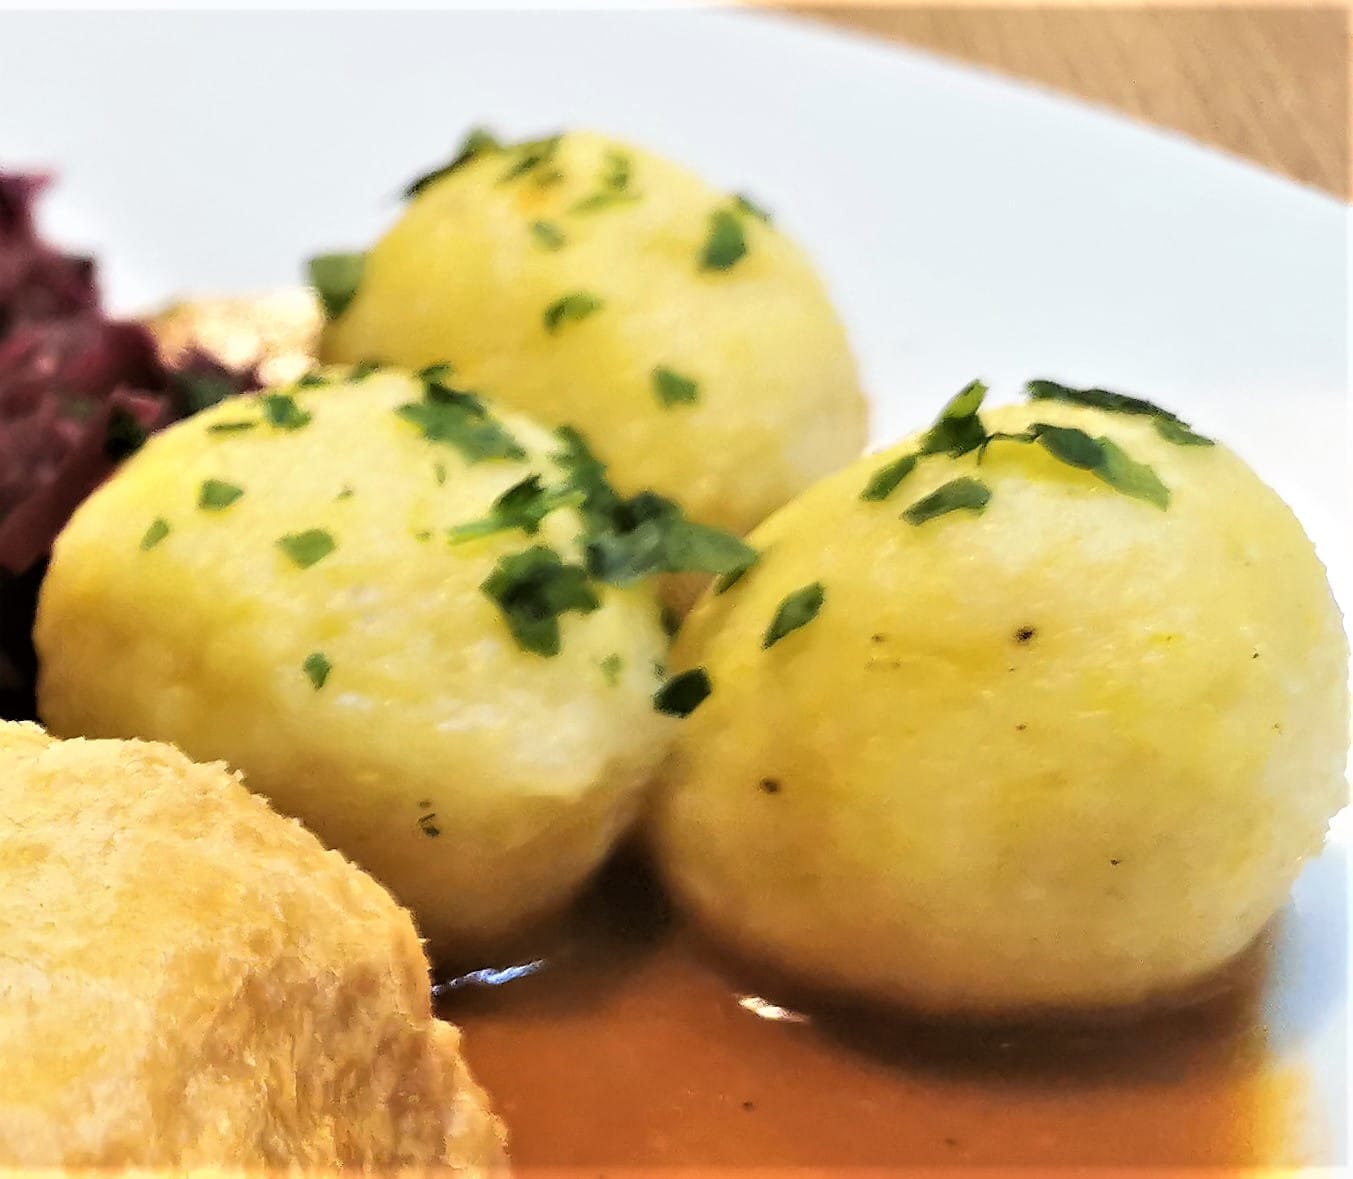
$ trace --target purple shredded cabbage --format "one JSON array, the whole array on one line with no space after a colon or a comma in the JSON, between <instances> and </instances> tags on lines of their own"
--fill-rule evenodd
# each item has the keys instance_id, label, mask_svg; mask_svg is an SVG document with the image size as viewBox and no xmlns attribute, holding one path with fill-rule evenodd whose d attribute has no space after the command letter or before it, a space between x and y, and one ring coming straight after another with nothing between
<instances>
[{"instance_id":1,"label":"purple shredded cabbage","mask_svg":"<svg viewBox=\"0 0 1353 1179\"><path fill-rule=\"evenodd\" d=\"M30 641L35 605L51 544L78 506L150 433L193 412L221 395L258 387L254 372L231 372L199 353L175 369L165 365L148 330L140 324L110 319L101 311L95 261L56 250L37 235L33 212L36 199L49 182L46 176L0 173L0 717L32 718L36 662Z\"/></svg>"}]
</instances>

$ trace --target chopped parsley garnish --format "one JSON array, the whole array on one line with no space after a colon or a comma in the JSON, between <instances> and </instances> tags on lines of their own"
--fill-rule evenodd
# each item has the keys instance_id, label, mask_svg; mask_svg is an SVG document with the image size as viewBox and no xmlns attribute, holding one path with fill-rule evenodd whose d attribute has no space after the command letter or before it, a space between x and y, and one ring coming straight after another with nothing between
<instances>
[{"instance_id":1,"label":"chopped parsley garnish","mask_svg":"<svg viewBox=\"0 0 1353 1179\"><path fill-rule=\"evenodd\" d=\"M565 245L567 240L561 229L554 222L543 220L538 220L531 223L530 230L535 241L541 248L551 251L557 251Z\"/></svg>"},{"instance_id":2,"label":"chopped parsley garnish","mask_svg":"<svg viewBox=\"0 0 1353 1179\"><path fill-rule=\"evenodd\" d=\"M698 398L698 385L696 381L664 366L658 366L653 369L651 377L653 390L660 402L667 407L680 404L688 404L696 402Z\"/></svg>"},{"instance_id":3,"label":"chopped parsley garnish","mask_svg":"<svg viewBox=\"0 0 1353 1179\"><path fill-rule=\"evenodd\" d=\"M600 668L607 685L614 686L618 683L623 666L623 658L617 653L612 653L600 661Z\"/></svg>"},{"instance_id":4,"label":"chopped parsley garnish","mask_svg":"<svg viewBox=\"0 0 1353 1179\"><path fill-rule=\"evenodd\" d=\"M876 502L887 499L915 468L919 460L927 455L942 454L957 457L984 446L990 438L978 414L989 388L981 381L972 381L950 400L914 452L903 455L875 471L861 493L861 500Z\"/></svg>"},{"instance_id":5,"label":"chopped parsley garnish","mask_svg":"<svg viewBox=\"0 0 1353 1179\"><path fill-rule=\"evenodd\" d=\"M720 577L715 584L714 592L716 596L724 594L740 582L744 577L759 561L763 555L754 551L750 560Z\"/></svg>"},{"instance_id":6,"label":"chopped parsley garnish","mask_svg":"<svg viewBox=\"0 0 1353 1179\"><path fill-rule=\"evenodd\" d=\"M1215 444L1213 440L1195 432L1189 425L1175 414L1147 400L1096 388L1076 389L1045 379L1029 381L1025 390L1031 400L1051 400L1124 414L1150 417L1157 432L1166 440L1182 445L1210 446Z\"/></svg>"},{"instance_id":7,"label":"chopped parsley garnish","mask_svg":"<svg viewBox=\"0 0 1353 1179\"><path fill-rule=\"evenodd\" d=\"M532 474L510 487L495 499L487 516L482 519L452 528L449 532L449 540L453 545L518 528L530 536L537 533L544 518L558 507L581 504L583 498L582 493L572 488L557 489L544 486L539 474Z\"/></svg>"},{"instance_id":8,"label":"chopped parsley garnish","mask_svg":"<svg viewBox=\"0 0 1353 1179\"><path fill-rule=\"evenodd\" d=\"M445 485L447 478L447 469L444 463L438 462L434 464L434 479L437 485L441 486Z\"/></svg>"},{"instance_id":9,"label":"chopped parsley garnish","mask_svg":"<svg viewBox=\"0 0 1353 1179\"><path fill-rule=\"evenodd\" d=\"M444 361L428 365L416 372L415 376L426 385L430 383L444 384L450 377L454 370L454 366Z\"/></svg>"},{"instance_id":10,"label":"chopped parsley garnish","mask_svg":"<svg viewBox=\"0 0 1353 1179\"><path fill-rule=\"evenodd\" d=\"M229 434L243 432L254 429L258 423L251 421L227 421L213 424L207 427L207 432L213 434Z\"/></svg>"},{"instance_id":11,"label":"chopped parsley garnish","mask_svg":"<svg viewBox=\"0 0 1353 1179\"><path fill-rule=\"evenodd\" d=\"M499 183L506 183L525 175L551 162L562 139L562 134L522 143L506 149L510 154L514 154L516 158L500 177Z\"/></svg>"},{"instance_id":12,"label":"chopped parsley garnish","mask_svg":"<svg viewBox=\"0 0 1353 1179\"><path fill-rule=\"evenodd\" d=\"M658 573L695 572L723 575L744 568L756 559L756 551L746 542L726 531L688 520L675 503L651 491L614 504L606 530L593 530L586 543L587 565L593 577L621 587Z\"/></svg>"},{"instance_id":13,"label":"chopped parsley garnish","mask_svg":"<svg viewBox=\"0 0 1353 1179\"><path fill-rule=\"evenodd\" d=\"M170 535L171 527L167 520L158 517L147 529L140 541L140 551L148 551L154 548Z\"/></svg>"},{"instance_id":14,"label":"chopped parsley garnish","mask_svg":"<svg viewBox=\"0 0 1353 1179\"><path fill-rule=\"evenodd\" d=\"M748 252L742 223L734 212L726 209L720 209L711 214L708 233L700 258L701 269L724 271L736 264Z\"/></svg>"},{"instance_id":15,"label":"chopped parsley garnish","mask_svg":"<svg viewBox=\"0 0 1353 1179\"><path fill-rule=\"evenodd\" d=\"M480 126L471 130L450 161L418 177L408 185L404 193L405 199L412 199L435 182L482 155L503 150L502 145L490 131Z\"/></svg>"},{"instance_id":16,"label":"chopped parsley garnish","mask_svg":"<svg viewBox=\"0 0 1353 1179\"><path fill-rule=\"evenodd\" d=\"M362 280L367 257L366 253L336 253L313 257L308 264L310 280L318 295L326 318L330 320L338 318L352 301Z\"/></svg>"},{"instance_id":17,"label":"chopped parsley garnish","mask_svg":"<svg viewBox=\"0 0 1353 1179\"><path fill-rule=\"evenodd\" d=\"M570 611L586 614L598 609L600 602L589 582L587 570L580 565L564 562L554 550L543 546L535 546L523 552L501 557L491 575L480 585L483 592L498 605L513 635L522 649L547 657L555 656L561 647L559 616Z\"/></svg>"},{"instance_id":18,"label":"chopped parsley garnish","mask_svg":"<svg viewBox=\"0 0 1353 1179\"><path fill-rule=\"evenodd\" d=\"M303 374L294 382L298 388L312 388L325 386L330 382L321 370L310 370Z\"/></svg>"},{"instance_id":19,"label":"chopped parsley garnish","mask_svg":"<svg viewBox=\"0 0 1353 1179\"><path fill-rule=\"evenodd\" d=\"M300 569L308 569L332 553L338 547L332 535L323 529L310 529L297 533L287 534L277 540L277 545L290 560Z\"/></svg>"},{"instance_id":20,"label":"chopped parsley garnish","mask_svg":"<svg viewBox=\"0 0 1353 1179\"><path fill-rule=\"evenodd\" d=\"M475 394L450 388L435 377L424 377L424 399L420 402L401 405L394 411L399 417L417 427L428 441L456 448L469 463L497 459L524 459L527 453L496 419L491 416L483 402Z\"/></svg>"},{"instance_id":21,"label":"chopped parsley garnish","mask_svg":"<svg viewBox=\"0 0 1353 1179\"><path fill-rule=\"evenodd\" d=\"M822 582L817 581L793 591L783 599L763 638L762 647L767 650L787 635L804 626L816 618L824 602L825 592Z\"/></svg>"},{"instance_id":22,"label":"chopped parsley garnish","mask_svg":"<svg viewBox=\"0 0 1353 1179\"><path fill-rule=\"evenodd\" d=\"M189 415L196 414L239 392L238 387L226 376L208 371L204 372L183 371L170 376L171 383L182 399L185 411Z\"/></svg>"},{"instance_id":23,"label":"chopped parsley garnish","mask_svg":"<svg viewBox=\"0 0 1353 1179\"><path fill-rule=\"evenodd\" d=\"M302 669L316 691L324 686L332 669L331 663L322 652L316 651L306 657L302 665Z\"/></svg>"},{"instance_id":24,"label":"chopped parsley garnish","mask_svg":"<svg viewBox=\"0 0 1353 1179\"><path fill-rule=\"evenodd\" d=\"M1151 466L1134 461L1116 442L1106 436L1095 438L1077 428L1034 422L1022 433L992 435L989 441L1003 440L1024 443L1036 442L1055 458L1069 466L1090 472L1121 493L1147 501L1163 510L1169 507L1170 492Z\"/></svg>"},{"instance_id":25,"label":"chopped parsley garnish","mask_svg":"<svg viewBox=\"0 0 1353 1179\"><path fill-rule=\"evenodd\" d=\"M671 677L653 696L653 707L660 713L680 718L688 717L711 693L712 687L708 674L703 667L698 667Z\"/></svg>"},{"instance_id":26,"label":"chopped parsley garnish","mask_svg":"<svg viewBox=\"0 0 1353 1179\"><path fill-rule=\"evenodd\" d=\"M902 518L912 525L917 525L958 510L967 510L981 515L992 498L990 489L979 480L965 476L949 481L905 510Z\"/></svg>"},{"instance_id":27,"label":"chopped parsley garnish","mask_svg":"<svg viewBox=\"0 0 1353 1179\"><path fill-rule=\"evenodd\" d=\"M364 359L349 367L347 377L350 382L359 382L381 370L385 366L383 361L376 359Z\"/></svg>"},{"instance_id":28,"label":"chopped parsley garnish","mask_svg":"<svg viewBox=\"0 0 1353 1179\"><path fill-rule=\"evenodd\" d=\"M860 496L862 500L874 502L881 501L889 497L892 493L913 470L922 456L917 453L907 453L877 470L866 485Z\"/></svg>"},{"instance_id":29,"label":"chopped parsley garnish","mask_svg":"<svg viewBox=\"0 0 1353 1179\"><path fill-rule=\"evenodd\" d=\"M312 419L312 415L298 406L294 398L288 394L270 393L264 395L262 399L265 417L270 424L276 428L287 431L292 431L305 427Z\"/></svg>"},{"instance_id":30,"label":"chopped parsley garnish","mask_svg":"<svg viewBox=\"0 0 1353 1179\"><path fill-rule=\"evenodd\" d=\"M570 212L581 214L593 212L622 203L632 202L638 199L638 195L629 191L631 172L631 160L627 154L610 150L606 155L606 167L601 178L601 187L599 191L580 200L571 207Z\"/></svg>"},{"instance_id":31,"label":"chopped parsley garnish","mask_svg":"<svg viewBox=\"0 0 1353 1179\"><path fill-rule=\"evenodd\" d=\"M103 447L104 453L110 460L119 461L124 459L141 447L149 437L149 432L131 412L121 407L114 407L111 412L107 424Z\"/></svg>"},{"instance_id":32,"label":"chopped parsley garnish","mask_svg":"<svg viewBox=\"0 0 1353 1179\"><path fill-rule=\"evenodd\" d=\"M594 295L586 292L572 292L563 296L548 306L543 314L544 326L549 333L556 334L565 323L580 321L600 310L604 305L601 299Z\"/></svg>"},{"instance_id":33,"label":"chopped parsley garnish","mask_svg":"<svg viewBox=\"0 0 1353 1179\"><path fill-rule=\"evenodd\" d=\"M215 479L207 479L200 485L198 505L202 510L217 511L224 510L236 502L245 493L241 487Z\"/></svg>"},{"instance_id":34,"label":"chopped parsley garnish","mask_svg":"<svg viewBox=\"0 0 1353 1179\"><path fill-rule=\"evenodd\" d=\"M761 206L746 194L739 193L734 195L733 199L735 208L739 211L768 224L772 223L772 217L768 210Z\"/></svg>"}]
</instances>

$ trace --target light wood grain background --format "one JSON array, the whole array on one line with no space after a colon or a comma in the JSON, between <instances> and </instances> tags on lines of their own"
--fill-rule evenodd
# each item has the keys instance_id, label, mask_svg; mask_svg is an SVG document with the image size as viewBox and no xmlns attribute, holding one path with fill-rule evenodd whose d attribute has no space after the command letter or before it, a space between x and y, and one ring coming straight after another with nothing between
<instances>
[{"instance_id":1,"label":"light wood grain background","mask_svg":"<svg viewBox=\"0 0 1353 1179\"><path fill-rule=\"evenodd\" d=\"M809 19L823 20L890 38L1029 80L1177 131L1347 200L1350 194L1349 123L1350 10L1345 6L1302 5L1256 8L1230 6L1190 7L971 7L877 4L777 4Z\"/></svg>"}]
</instances>

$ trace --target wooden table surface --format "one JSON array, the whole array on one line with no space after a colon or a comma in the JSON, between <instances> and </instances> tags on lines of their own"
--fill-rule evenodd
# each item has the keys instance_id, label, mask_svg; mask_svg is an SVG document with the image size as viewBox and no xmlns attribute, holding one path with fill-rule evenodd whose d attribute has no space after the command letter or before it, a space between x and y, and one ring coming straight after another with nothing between
<instances>
[{"instance_id":1,"label":"wooden table surface","mask_svg":"<svg viewBox=\"0 0 1353 1179\"><path fill-rule=\"evenodd\" d=\"M1224 7L1025 7L919 6L896 4L788 6L801 15L894 39L1041 84L1185 134L1347 200L1350 193L1349 146L1350 9L1344 6Z\"/></svg>"}]
</instances>

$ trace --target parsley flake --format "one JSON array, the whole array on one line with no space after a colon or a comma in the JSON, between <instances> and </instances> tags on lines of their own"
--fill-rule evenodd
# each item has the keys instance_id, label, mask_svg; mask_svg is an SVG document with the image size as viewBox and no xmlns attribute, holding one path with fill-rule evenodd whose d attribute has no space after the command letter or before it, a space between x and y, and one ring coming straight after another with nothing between
<instances>
[{"instance_id":1,"label":"parsley flake","mask_svg":"<svg viewBox=\"0 0 1353 1179\"><path fill-rule=\"evenodd\" d=\"M321 255L311 258L308 264L310 282L315 289L322 305L326 319L333 320L341 316L355 296L363 276L367 257L365 253L350 253Z\"/></svg>"},{"instance_id":2,"label":"parsley flake","mask_svg":"<svg viewBox=\"0 0 1353 1179\"><path fill-rule=\"evenodd\" d=\"M326 656L320 651L315 651L306 657L302 665L302 669L316 691L324 687L332 669L332 665Z\"/></svg>"},{"instance_id":3,"label":"parsley flake","mask_svg":"<svg viewBox=\"0 0 1353 1179\"><path fill-rule=\"evenodd\" d=\"M154 548L170 535L171 527L167 520L158 517L148 528L141 539L139 546L142 552L149 551Z\"/></svg>"},{"instance_id":4,"label":"parsley flake","mask_svg":"<svg viewBox=\"0 0 1353 1179\"><path fill-rule=\"evenodd\" d=\"M903 514L903 519L914 526L958 510L965 510L980 514L984 511L991 498L990 488L979 480L965 476L951 480L910 506Z\"/></svg>"},{"instance_id":5,"label":"parsley flake","mask_svg":"<svg viewBox=\"0 0 1353 1179\"><path fill-rule=\"evenodd\" d=\"M357 362L349 367L347 376L349 381L354 383L359 382L376 373L385 367L384 362L378 359L368 358Z\"/></svg>"},{"instance_id":6,"label":"parsley flake","mask_svg":"<svg viewBox=\"0 0 1353 1179\"><path fill-rule=\"evenodd\" d=\"M604 307L603 301L595 295L585 292L571 292L558 299L547 307L543 314L544 328L551 334L556 334L566 323L581 321Z\"/></svg>"},{"instance_id":7,"label":"parsley flake","mask_svg":"<svg viewBox=\"0 0 1353 1179\"><path fill-rule=\"evenodd\" d=\"M703 667L698 667L673 676L654 694L653 703L655 710L663 714L680 718L688 717L711 693L712 687L708 674Z\"/></svg>"},{"instance_id":8,"label":"parsley flake","mask_svg":"<svg viewBox=\"0 0 1353 1179\"><path fill-rule=\"evenodd\" d=\"M549 251L557 251L565 245L567 240L561 229L554 222L543 220L538 220L531 223L530 230L535 241L542 248Z\"/></svg>"},{"instance_id":9,"label":"parsley flake","mask_svg":"<svg viewBox=\"0 0 1353 1179\"><path fill-rule=\"evenodd\" d=\"M483 155L503 150L503 146L492 132L482 127L476 127L470 131L450 161L419 176L406 187L404 194L405 199L412 199L437 181Z\"/></svg>"},{"instance_id":10,"label":"parsley flake","mask_svg":"<svg viewBox=\"0 0 1353 1179\"><path fill-rule=\"evenodd\" d=\"M291 395L279 393L264 394L262 399L265 418L275 428L290 432L305 427L312 419L312 415L299 407Z\"/></svg>"},{"instance_id":11,"label":"parsley flake","mask_svg":"<svg viewBox=\"0 0 1353 1179\"><path fill-rule=\"evenodd\" d=\"M424 398L421 402L402 405L395 410L397 416L418 428L427 441L457 449L469 463L499 459L525 459L526 452L498 421L491 416L483 402L472 393L454 389L441 383L437 378L424 378Z\"/></svg>"},{"instance_id":12,"label":"parsley flake","mask_svg":"<svg viewBox=\"0 0 1353 1179\"><path fill-rule=\"evenodd\" d=\"M544 546L535 546L523 552L502 557L491 574L481 585L482 592L498 605L517 643L523 650L547 657L559 654L561 640L559 618L566 612L590 613L599 607L600 601L589 583L587 571L580 565L564 562L554 550Z\"/></svg>"},{"instance_id":13,"label":"parsley flake","mask_svg":"<svg viewBox=\"0 0 1353 1179\"><path fill-rule=\"evenodd\" d=\"M499 180L500 184L507 183L552 162L553 158L562 139L562 134L525 142L507 149L510 154L515 154L517 159L504 171Z\"/></svg>"},{"instance_id":14,"label":"parsley flake","mask_svg":"<svg viewBox=\"0 0 1353 1179\"><path fill-rule=\"evenodd\" d=\"M821 580L794 590L782 600L772 621L764 635L762 645L763 649L768 649L787 635L811 622L817 617L825 598L825 591Z\"/></svg>"},{"instance_id":15,"label":"parsley flake","mask_svg":"<svg viewBox=\"0 0 1353 1179\"><path fill-rule=\"evenodd\" d=\"M299 388L313 388L326 386L329 382L322 370L315 369L302 374L294 383Z\"/></svg>"},{"instance_id":16,"label":"parsley flake","mask_svg":"<svg viewBox=\"0 0 1353 1179\"><path fill-rule=\"evenodd\" d=\"M300 569L307 569L324 559L336 549L337 545L331 534L322 529L310 529L297 533L287 534L277 540L277 545L290 560Z\"/></svg>"},{"instance_id":17,"label":"parsley flake","mask_svg":"<svg viewBox=\"0 0 1353 1179\"><path fill-rule=\"evenodd\" d=\"M119 461L124 459L141 447L149 437L149 433L133 413L119 406L112 409L107 424L103 447L104 453L110 460Z\"/></svg>"},{"instance_id":18,"label":"parsley flake","mask_svg":"<svg viewBox=\"0 0 1353 1179\"><path fill-rule=\"evenodd\" d=\"M1086 470L1124 494L1149 502L1163 510L1169 507L1170 492L1151 467L1133 460L1116 442L1106 436L1095 438L1076 428L1033 422L1026 436L1035 441L1056 458L1067 465Z\"/></svg>"},{"instance_id":19,"label":"parsley flake","mask_svg":"<svg viewBox=\"0 0 1353 1179\"><path fill-rule=\"evenodd\" d=\"M708 233L700 258L700 268L707 270L727 271L748 252L742 224L733 211L720 209L711 214Z\"/></svg>"},{"instance_id":20,"label":"parsley flake","mask_svg":"<svg viewBox=\"0 0 1353 1179\"><path fill-rule=\"evenodd\" d=\"M241 487L215 479L206 479L200 486L198 502L199 509L211 511L221 511L235 503L244 493Z\"/></svg>"},{"instance_id":21,"label":"parsley flake","mask_svg":"<svg viewBox=\"0 0 1353 1179\"><path fill-rule=\"evenodd\" d=\"M862 500L876 502L887 499L913 470L922 456L916 453L907 453L877 470L869 480L860 496Z\"/></svg>"},{"instance_id":22,"label":"parsley flake","mask_svg":"<svg viewBox=\"0 0 1353 1179\"><path fill-rule=\"evenodd\" d=\"M227 421L213 424L207 427L207 432L213 434L230 434L248 431L254 429L257 423L252 421Z\"/></svg>"},{"instance_id":23,"label":"parsley flake","mask_svg":"<svg viewBox=\"0 0 1353 1179\"><path fill-rule=\"evenodd\" d=\"M1215 446L1214 440L1194 432L1190 425L1175 414L1147 400L1113 392L1099 388L1075 389L1050 380L1040 379L1027 382L1026 393L1033 400L1051 400L1124 414L1150 417L1158 433L1167 440L1180 445Z\"/></svg>"},{"instance_id":24,"label":"parsley flake","mask_svg":"<svg viewBox=\"0 0 1353 1179\"><path fill-rule=\"evenodd\" d=\"M437 485L441 486L445 485L447 478L447 469L444 463L438 462L434 464L434 479Z\"/></svg>"},{"instance_id":25,"label":"parsley flake","mask_svg":"<svg viewBox=\"0 0 1353 1179\"><path fill-rule=\"evenodd\" d=\"M653 492L642 492L630 499L614 503L605 528L592 531L586 545L588 569L595 578L621 587L658 573L695 572L724 575L746 567L755 560L756 550L732 533L687 519L675 503Z\"/></svg>"},{"instance_id":26,"label":"parsley flake","mask_svg":"<svg viewBox=\"0 0 1353 1179\"><path fill-rule=\"evenodd\" d=\"M536 535L545 517L560 506L580 504L583 498L581 493L571 488L557 489L544 486L539 474L531 474L510 487L495 499L487 516L482 519L454 527L448 532L449 541L453 545L514 529L519 529L529 535Z\"/></svg>"},{"instance_id":27,"label":"parsley flake","mask_svg":"<svg viewBox=\"0 0 1353 1179\"><path fill-rule=\"evenodd\" d=\"M739 211L768 224L772 223L772 217L768 210L761 206L746 194L739 193L734 195L733 199L735 208Z\"/></svg>"},{"instance_id":28,"label":"parsley flake","mask_svg":"<svg viewBox=\"0 0 1353 1179\"><path fill-rule=\"evenodd\" d=\"M623 658L617 653L612 653L605 657L599 664L603 677L608 685L614 686L618 683L623 666Z\"/></svg>"},{"instance_id":29,"label":"parsley flake","mask_svg":"<svg viewBox=\"0 0 1353 1179\"><path fill-rule=\"evenodd\" d=\"M696 402L698 398L698 386L697 382L665 366L657 366L652 371L651 378L653 390L658 399L664 406L669 407L680 404L688 404Z\"/></svg>"}]
</instances>

